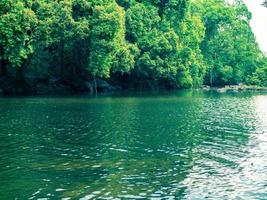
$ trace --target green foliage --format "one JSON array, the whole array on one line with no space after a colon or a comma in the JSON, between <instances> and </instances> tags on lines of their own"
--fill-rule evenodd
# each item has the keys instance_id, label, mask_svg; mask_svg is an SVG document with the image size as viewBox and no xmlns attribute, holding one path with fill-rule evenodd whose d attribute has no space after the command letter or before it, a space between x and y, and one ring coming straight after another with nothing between
<instances>
[{"instance_id":1,"label":"green foliage","mask_svg":"<svg viewBox=\"0 0 267 200\"><path fill-rule=\"evenodd\" d=\"M252 79L253 83L257 85L263 86L267 86L267 66L262 67L258 68L254 74L253 73Z\"/></svg>"},{"instance_id":2,"label":"green foliage","mask_svg":"<svg viewBox=\"0 0 267 200\"><path fill-rule=\"evenodd\" d=\"M249 83L253 85L265 86L266 88L267 84L267 60L266 58L260 63L260 67L258 67L254 73L252 75L248 76L248 83Z\"/></svg>"},{"instance_id":3,"label":"green foliage","mask_svg":"<svg viewBox=\"0 0 267 200\"><path fill-rule=\"evenodd\" d=\"M125 7L123 8L127 9L132 6L135 2L135 0L116 0L116 1L118 4L119 5L122 7Z\"/></svg>"},{"instance_id":4,"label":"green foliage","mask_svg":"<svg viewBox=\"0 0 267 200\"><path fill-rule=\"evenodd\" d=\"M157 27L160 21L160 17L158 15L158 11L155 6L149 5L145 5L140 3L136 3L131 7L127 10L126 17L126 25L127 29L126 31L127 35L127 39L132 42L138 44L139 40L148 33L150 32Z\"/></svg>"},{"instance_id":5,"label":"green foliage","mask_svg":"<svg viewBox=\"0 0 267 200\"><path fill-rule=\"evenodd\" d=\"M202 85L203 81L206 71L206 67L204 64L203 56L201 50L201 44L205 36L205 29L204 25L199 16L194 16L194 15L187 18L183 21L180 24L179 31L178 29L178 34L179 34L182 46L182 54L181 61L190 71L192 82L191 86L197 87L201 85Z\"/></svg>"},{"instance_id":6,"label":"green foliage","mask_svg":"<svg viewBox=\"0 0 267 200\"><path fill-rule=\"evenodd\" d=\"M250 28L249 23L251 15L242 1L236 1L230 5L221 0L210 0L208 1L198 1L194 8L194 12L200 15L205 23L206 31L205 38L202 44L202 51L204 55L207 68L206 83L210 85L214 85L237 84L246 82L246 77L253 73L257 67L262 55L257 44L254 36Z\"/></svg>"},{"instance_id":7,"label":"green foliage","mask_svg":"<svg viewBox=\"0 0 267 200\"><path fill-rule=\"evenodd\" d=\"M38 72L46 70L49 76L59 76L64 79L71 79L97 77L109 78L113 74L127 74L126 78L135 82L149 82L153 86L163 85L169 88L181 88L198 87L205 83L213 86L230 84L247 83L262 85L266 85L266 65L265 58L260 51L249 25L251 14L241 0L236 0L231 2L222 0L85 0L59 0L55 1L41 0L1 0L0 5L0 74L7 67L13 66L17 67L26 66L34 68Z\"/></svg>"},{"instance_id":8,"label":"green foliage","mask_svg":"<svg viewBox=\"0 0 267 200\"><path fill-rule=\"evenodd\" d=\"M190 87L194 86L201 85L205 72L205 68L203 64L203 58L200 51L200 44L204 37L204 26L199 17L186 14L189 10L189 1L171 1L167 3L160 1L146 1L146 3L137 3L128 9L126 17L127 38L128 40L137 44L141 52L140 56L137 60L137 73L147 79L152 77L156 83L163 82L172 88ZM181 10L175 14L175 10L179 10L181 6L187 11L183 14ZM173 15L170 15L171 11Z\"/></svg>"},{"instance_id":9,"label":"green foliage","mask_svg":"<svg viewBox=\"0 0 267 200\"><path fill-rule=\"evenodd\" d=\"M125 39L125 13L123 9L117 5L115 1L112 3L107 3L104 1L93 7L94 11L91 20L91 29L90 46L91 48L89 60L89 70L94 76L105 77L109 77L111 70L115 71L126 72L134 67L134 57L138 51L137 47L133 45L128 44Z\"/></svg>"},{"instance_id":10,"label":"green foliage","mask_svg":"<svg viewBox=\"0 0 267 200\"><path fill-rule=\"evenodd\" d=\"M0 4L0 59L8 62L12 66L21 66L26 59L27 59L29 55L33 53L33 34L34 28L37 24L37 20L34 12L30 9L29 5L31 4L30 0L27 4L23 1L15 0L3 0Z\"/></svg>"},{"instance_id":11,"label":"green foliage","mask_svg":"<svg viewBox=\"0 0 267 200\"><path fill-rule=\"evenodd\" d=\"M179 62L177 62L179 59L179 50L180 52L178 41L178 37L174 31L171 31L163 33L159 31L154 30L141 39L140 46L143 53L138 60L137 64L138 68L146 73L150 76L154 77L155 79L164 78L176 81L176 77L179 76L179 70L181 71L180 74L182 74L185 69L181 66L179 66Z\"/></svg>"}]
</instances>

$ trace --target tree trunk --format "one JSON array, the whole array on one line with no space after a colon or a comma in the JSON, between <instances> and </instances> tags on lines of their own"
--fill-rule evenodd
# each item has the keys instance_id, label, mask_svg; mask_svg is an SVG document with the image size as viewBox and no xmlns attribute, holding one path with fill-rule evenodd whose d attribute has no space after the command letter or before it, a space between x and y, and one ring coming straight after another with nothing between
<instances>
[{"instance_id":1,"label":"tree trunk","mask_svg":"<svg viewBox=\"0 0 267 200\"><path fill-rule=\"evenodd\" d=\"M64 54L64 40L61 40L60 45L60 76L64 77L63 76L64 72L63 66Z\"/></svg>"},{"instance_id":2,"label":"tree trunk","mask_svg":"<svg viewBox=\"0 0 267 200\"><path fill-rule=\"evenodd\" d=\"M95 94L97 98L97 93L98 95L97 90L97 84L95 74L94 77L94 82Z\"/></svg>"},{"instance_id":3,"label":"tree trunk","mask_svg":"<svg viewBox=\"0 0 267 200\"><path fill-rule=\"evenodd\" d=\"M25 68L22 64L22 66L17 68L16 73L16 80L18 81L22 81L24 78L24 68Z\"/></svg>"},{"instance_id":4,"label":"tree trunk","mask_svg":"<svg viewBox=\"0 0 267 200\"><path fill-rule=\"evenodd\" d=\"M17 67L16 74L16 80L22 81L23 79L24 81L24 73L25 69L30 63L32 59L33 55L30 55L28 59L25 59L21 66L18 68Z\"/></svg>"},{"instance_id":5,"label":"tree trunk","mask_svg":"<svg viewBox=\"0 0 267 200\"><path fill-rule=\"evenodd\" d=\"M6 76L7 74L7 64L6 60L1 60L0 65L0 76Z\"/></svg>"},{"instance_id":6,"label":"tree trunk","mask_svg":"<svg viewBox=\"0 0 267 200\"><path fill-rule=\"evenodd\" d=\"M211 80L209 80L211 88L213 85L213 66L212 69L210 71L210 76L209 79Z\"/></svg>"}]
</instances>

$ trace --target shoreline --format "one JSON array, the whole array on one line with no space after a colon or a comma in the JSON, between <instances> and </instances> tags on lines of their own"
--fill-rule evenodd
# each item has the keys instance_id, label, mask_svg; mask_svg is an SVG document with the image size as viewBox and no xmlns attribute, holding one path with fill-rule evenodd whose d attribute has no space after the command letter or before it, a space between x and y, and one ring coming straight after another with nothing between
<instances>
[{"instance_id":1,"label":"shoreline","mask_svg":"<svg viewBox=\"0 0 267 200\"><path fill-rule=\"evenodd\" d=\"M202 86L198 88L178 89L163 89L153 90L123 89L119 89L112 86L110 87L106 87L105 90L99 91L97 95L91 91L85 92L78 91L74 90L67 90L69 91L64 90L60 91L60 90L51 91L47 93L39 93L16 94L18 93L10 94L5 94L0 88L0 97L39 97L37 96L44 97L66 96L98 96L102 96L111 95L117 93L123 93L132 92L136 93L145 92L169 92L174 91L193 90L211 92L223 93L232 92L267 92L267 87L256 86L242 85L230 85L222 87L212 87L205 85Z\"/></svg>"},{"instance_id":2,"label":"shoreline","mask_svg":"<svg viewBox=\"0 0 267 200\"><path fill-rule=\"evenodd\" d=\"M267 87L256 86L250 85L229 85L222 87L215 87L205 86L205 85L200 88L206 91L216 91L220 93L231 92L240 92L245 91L258 92L262 91L263 92L267 92Z\"/></svg>"}]
</instances>

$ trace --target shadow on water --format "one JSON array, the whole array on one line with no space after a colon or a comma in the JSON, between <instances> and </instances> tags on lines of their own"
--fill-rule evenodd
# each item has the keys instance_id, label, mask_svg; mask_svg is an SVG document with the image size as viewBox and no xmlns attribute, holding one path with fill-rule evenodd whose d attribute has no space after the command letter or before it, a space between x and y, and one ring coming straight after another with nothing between
<instances>
[{"instance_id":1,"label":"shadow on water","mask_svg":"<svg viewBox=\"0 0 267 200\"><path fill-rule=\"evenodd\" d=\"M251 142L254 136L259 134L259 112L255 102L259 95L250 93L236 93L220 94L213 92L193 91L176 91L165 93L147 93L116 95L111 97L89 98L85 97L47 98L10 98L0 99L0 151L1 155L0 160L0 195L9 199L68 198L80 199L101 198L156 198L177 199L204 198L221 199L234 194L239 189L231 184L233 177L243 173L244 167L244 160L249 160ZM265 101L267 97L263 95L261 101ZM250 194L244 197L254 197Z\"/></svg>"}]
</instances>

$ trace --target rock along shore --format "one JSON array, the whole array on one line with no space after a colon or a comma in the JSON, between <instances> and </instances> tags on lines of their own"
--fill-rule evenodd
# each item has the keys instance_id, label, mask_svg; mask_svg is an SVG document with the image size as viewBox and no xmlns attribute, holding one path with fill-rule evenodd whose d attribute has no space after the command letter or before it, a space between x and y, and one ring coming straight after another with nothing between
<instances>
[{"instance_id":1,"label":"rock along shore","mask_svg":"<svg viewBox=\"0 0 267 200\"><path fill-rule=\"evenodd\" d=\"M267 87L254 86L244 85L226 85L228 86L221 87L217 87L203 86L202 89L208 91L206 90L211 90L216 91L220 93L231 92L248 91L260 91L267 92Z\"/></svg>"}]
</instances>

